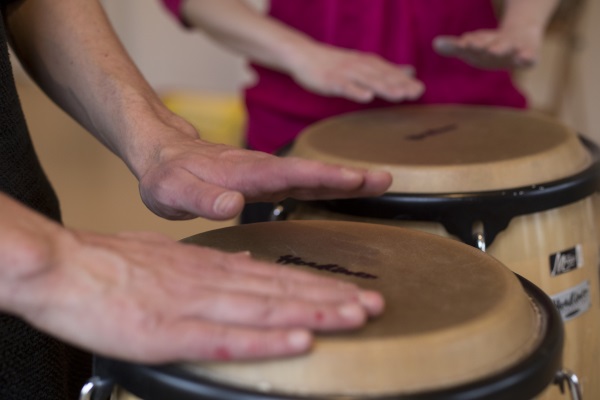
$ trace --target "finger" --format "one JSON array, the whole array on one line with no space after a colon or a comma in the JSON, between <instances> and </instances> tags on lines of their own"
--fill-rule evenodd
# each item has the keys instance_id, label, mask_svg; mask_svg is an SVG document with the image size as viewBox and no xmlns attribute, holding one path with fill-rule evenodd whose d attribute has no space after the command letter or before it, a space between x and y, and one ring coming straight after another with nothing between
<instances>
[{"instance_id":1,"label":"finger","mask_svg":"<svg viewBox=\"0 0 600 400\"><path fill-rule=\"evenodd\" d=\"M200 215L210 219L221 220L232 218L239 214L243 208L244 200L243 196L238 192L205 182L187 171L178 168L176 177L163 177L157 185L140 185L141 188L152 187L151 197L142 192L142 197L150 209L159 215L174 219L182 219L186 216L196 216Z\"/></svg>"},{"instance_id":2,"label":"finger","mask_svg":"<svg viewBox=\"0 0 600 400\"><path fill-rule=\"evenodd\" d=\"M278 276L268 276L252 275L244 272L234 273L227 273L223 271L213 271L203 274L204 279L201 287L216 289L222 289L251 294L286 297L304 301L327 302L360 301L362 290L351 284L345 284L341 281L332 282L323 280L307 282L300 280ZM280 270L292 270L284 267Z\"/></svg>"},{"instance_id":3,"label":"finger","mask_svg":"<svg viewBox=\"0 0 600 400\"><path fill-rule=\"evenodd\" d=\"M500 36L496 36L483 47L473 48L468 49L468 54L465 54L463 59L471 64L482 68L491 69L499 69L510 68L514 66L514 60L515 50L511 41L504 39Z\"/></svg>"},{"instance_id":4,"label":"finger","mask_svg":"<svg viewBox=\"0 0 600 400\"><path fill-rule=\"evenodd\" d=\"M413 100L421 96L424 91L424 84L419 80L415 78L416 72L414 67L407 65L397 66L393 64L387 64L387 70L401 71L399 73L383 72L386 85L388 85L392 90L396 90L396 93L391 92L386 99L392 101L397 101L405 99Z\"/></svg>"},{"instance_id":5,"label":"finger","mask_svg":"<svg viewBox=\"0 0 600 400\"><path fill-rule=\"evenodd\" d=\"M279 328L300 327L323 331L340 330L354 328L363 325L368 316L366 310L356 302L349 301L337 303L319 303L299 300L280 296L268 296L220 290L205 289L193 299L189 299L177 305L181 314L191 318L196 318L222 323L267 328Z\"/></svg>"},{"instance_id":6,"label":"finger","mask_svg":"<svg viewBox=\"0 0 600 400\"><path fill-rule=\"evenodd\" d=\"M421 97L425 91L425 86L423 82L417 80L413 80L407 88L407 98L411 100L415 100Z\"/></svg>"},{"instance_id":7,"label":"finger","mask_svg":"<svg viewBox=\"0 0 600 400\"><path fill-rule=\"evenodd\" d=\"M497 36L497 32L479 31L468 33L460 38L458 42L458 46L462 48L471 49L479 49L487 47L491 43L495 40Z\"/></svg>"},{"instance_id":8,"label":"finger","mask_svg":"<svg viewBox=\"0 0 600 400\"><path fill-rule=\"evenodd\" d=\"M367 103L371 102L374 98L374 93L372 89L357 82L350 81L346 81L339 84L337 91L338 95L359 103Z\"/></svg>"},{"instance_id":9,"label":"finger","mask_svg":"<svg viewBox=\"0 0 600 400\"><path fill-rule=\"evenodd\" d=\"M439 36L433 39L433 47L436 52L441 55L446 56L452 56L456 55L456 52L460 49L459 42L458 38L453 36Z\"/></svg>"},{"instance_id":10,"label":"finger","mask_svg":"<svg viewBox=\"0 0 600 400\"><path fill-rule=\"evenodd\" d=\"M284 175L287 187L302 189L297 192L301 193L307 188L315 189L320 188L324 191L320 198L330 198L333 196L349 197L358 194L369 196L379 195L388 188L391 183L391 175L383 171L368 171L364 169L331 165L309 160L297 159L290 157L286 159L293 161L285 166L291 170L301 169L302 174L294 174L288 173Z\"/></svg>"},{"instance_id":11,"label":"finger","mask_svg":"<svg viewBox=\"0 0 600 400\"><path fill-rule=\"evenodd\" d=\"M415 79L411 79L403 82L399 82L392 84L387 88L385 92L381 92L379 95L386 100L394 102L406 100L415 100L422 96L424 92L425 88L424 84L420 81Z\"/></svg>"},{"instance_id":12,"label":"finger","mask_svg":"<svg viewBox=\"0 0 600 400\"><path fill-rule=\"evenodd\" d=\"M221 289L249 294L284 297L304 301L332 303L338 302L358 300L359 291L357 288L338 286L333 289L330 284L316 283L305 283L291 280L285 281L280 279L251 276L247 274L227 274L221 273L222 279L218 282L210 280L202 283L202 288Z\"/></svg>"},{"instance_id":13,"label":"finger","mask_svg":"<svg viewBox=\"0 0 600 400\"><path fill-rule=\"evenodd\" d=\"M372 55L366 55L361 58L360 63L354 65L354 68L349 69L345 72L348 79L362 86L375 90L382 90L391 83L396 82L402 82L411 78L407 73L411 70L402 68L383 59Z\"/></svg>"},{"instance_id":14,"label":"finger","mask_svg":"<svg viewBox=\"0 0 600 400\"><path fill-rule=\"evenodd\" d=\"M384 301L381 295L373 291L360 289L355 284L292 268L280 267L250 259L246 254L237 254L230 257L237 257L239 260L223 264L222 268L232 273L254 274L256 278L264 279L269 278L279 281L277 289L269 288L270 292L264 292L264 294L289 294L294 290L305 292L298 298L309 299L316 299L318 295L323 299L353 300L359 302L371 316L378 315L384 310ZM326 294L314 292L326 290ZM295 289L291 285L296 285Z\"/></svg>"},{"instance_id":15,"label":"finger","mask_svg":"<svg viewBox=\"0 0 600 400\"><path fill-rule=\"evenodd\" d=\"M373 90L375 95L388 101L396 102L409 99L416 99L424 92L424 85L418 80L412 77L414 74L414 68L401 68L388 63L382 63L379 69L371 71L369 76L365 76L361 77L362 81L360 83L365 86L369 86Z\"/></svg>"},{"instance_id":16,"label":"finger","mask_svg":"<svg viewBox=\"0 0 600 400\"><path fill-rule=\"evenodd\" d=\"M198 291L205 287L235 290L262 295L276 295L312 301L353 301L359 303L371 316L380 315L384 308L384 300L380 293L362 289L353 283L299 269L254 260L246 253L228 254L214 251L210 258L212 262L213 268L202 268L202 274L203 280L196 286L192 286L189 290ZM209 256L206 252L212 249L201 248L203 252L201 256L190 253L184 258L195 260L207 260ZM186 273L195 273L194 268L186 268ZM198 246L190 245L191 249Z\"/></svg>"},{"instance_id":17,"label":"finger","mask_svg":"<svg viewBox=\"0 0 600 400\"><path fill-rule=\"evenodd\" d=\"M381 171L368 171L364 169L338 166L317 161L291 157L269 159L260 165L256 165L252 179L239 183L244 185L244 194L249 202L262 201L279 201L287 197L293 197L298 199L307 200L336 198L376 196L382 194L390 186L392 179L389 173Z\"/></svg>"},{"instance_id":18,"label":"finger","mask_svg":"<svg viewBox=\"0 0 600 400\"><path fill-rule=\"evenodd\" d=\"M159 363L189 361L210 360L220 361L262 359L298 355L306 352L311 348L313 341L313 336L308 330L300 329L258 329L246 327L239 327L209 322L193 319L182 319L165 326L161 330L145 336L132 354L128 355L135 361L147 363ZM115 354L115 356L123 358L124 354Z\"/></svg>"},{"instance_id":19,"label":"finger","mask_svg":"<svg viewBox=\"0 0 600 400\"><path fill-rule=\"evenodd\" d=\"M402 69L403 74L409 77L414 78L416 75L416 70L413 66L409 65L402 65L398 67L401 71Z\"/></svg>"},{"instance_id":20,"label":"finger","mask_svg":"<svg viewBox=\"0 0 600 400\"><path fill-rule=\"evenodd\" d=\"M322 190L318 199L337 199L360 196L361 197L366 197L375 196L381 194L379 187L389 187L392 178L386 171L375 171L367 173L362 185L353 191L347 190L334 190L332 189ZM288 192L288 197L294 198L300 200L311 200L315 199L313 190L307 190L304 188L298 188Z\"/></svg>"},{"instance_id":21,"label":"finger","mask_svg":"<svg viewBox=\"0 0 600 400\"><path fill-rule=\"evenodd\" d=\"M143 241L149 243L158 244L171 243L174 241L169 237L161 233L150 231L121 231L123 232L118 232L114 235L123 239L130 240Z\"/></svg>"},{"instance_id":22,"label":"finger","mask_svg":"<svg viewBox=\"0 0 600 400\"><path fill-rule=\"evenodd\" d=\"M535 51L531 48L527 47L517 49L514 59L515 67L531 67L537 63L537 55Z\"/></svg>"},{"instance_id":23,"label":"finger","mask_svg":"<svg viewBox=\"0 0 600 400\"><path fill-rule=\"evenodd\" d=\"M500 59L500 57L492 55L484 48L480 48L472 45L471 39L467 38L455 39L457 38L439 37L434 40L434 47L438 54L449 57L454 57L464 61L469 64L477 67L490 69L505 68L507 65L507 59Z\"/></svg>"},{"instance_id":24,"label":"finger","mask_svg":"<svg viewBox=\"0 0 600 400\"><path fill-rule=\"evenodd\" d=\"M358 286L352 283L287 266L260 261L251 258L248 252L231 254L212 249L189 244L188 249L193 251L184 253L184 249L180 249L178 253L182 254L185 258L198 261L191 267L202 268L203 277L215 278L223 278L226 274L228 278L238 275L245 277L267 280L274 279L285 282L293 281L294 283L310 285L326 288L331 291L358 291ZM193 272L194 268L186 269L186 273ZM194 249L198 249L199 253L193 252Z\"/></svg>"},{"instance_id":25,"label":"finger","mask_svg":"<svg viewBox=\"0 0 600 400\"><path fill-rule=\"evenodd\" d=\"M505 40L501 38L497 38L497 39L489 43L489 45L481 51L486 51L493 56L500 57L505 57L516 53L515 48L512 42Z\"/></svg>"},{"instance_id":26,"label":"finger","mask_svg":"<svg viewBox=\"0 0 600 400\"><path fill-rule=\"evenodd\" d=\"M478 51L478 50L472 47L471 40L466 34L462 37L440 36L434 39L433 45L436 52L443 56L456 58L464 61L472 65L483 67L485 63L484 58Z\"/></svg>"}]
</instances>

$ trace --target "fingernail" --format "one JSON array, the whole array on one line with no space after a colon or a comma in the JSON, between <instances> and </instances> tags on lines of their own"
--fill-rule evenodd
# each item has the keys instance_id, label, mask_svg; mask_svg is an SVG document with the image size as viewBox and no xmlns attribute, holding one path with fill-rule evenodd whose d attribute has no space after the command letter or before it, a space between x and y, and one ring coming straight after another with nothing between
<instances>
[{"instance_id":1,"label":"fingernail","mask_svg":"<svg viewBox=\"0 0 600 400\"><path fill-rule=\"evenodd\" d=\"M214 204L213 209L214 212L220 215L225 215L230 213L237 205L239 198L240 194L236 192L225 192L218 196Z\"/></svg>"},{"instance_id":2,"label":"fingernail","mask_svg":"<svg viewBox=\"0 0 600 400\"><path fill-rule=\"evenodd\" d=\"M382 312L384 307L384 303L383 299L379 293L371 291L361 291L359 294L359 300L362 305L369 310L370 315L377 315Z\"/></svg>"},{"instance_id":3,"label":"fingernail","mask_svg":"<svg viewBox=\"0 0 600 400\"><path fill-rule=\"evenodd\" d=\"M298 351L302 351L307 349L311 346L312 336L308 331L302 330L294 330L288 334L287 341L291 348Z\"/></svg>"},{"instance_id":4,"label":"fingernail","mask_svg":"<svg viewBox=\"0 0 600 400\"><path fill-rule=\"evenodd\" d=\"M353 322L362 322L365 318L365 314L363 309L359 305L355 304L346 304L339 307L338 311L340 316L342 316L345 320Z\"/></svg>"},{"instance_id":5,"label":"fingernail","mask_svg":"<svg viewBox=\"0 0 600 400\"><path fill-rule=\"evenodd\" d=\"M350 180L362 179L362 175L358 172L356 170L352 170L347 168L342 168L341 171L344 178Z\"/></svg>"}]
</instances>

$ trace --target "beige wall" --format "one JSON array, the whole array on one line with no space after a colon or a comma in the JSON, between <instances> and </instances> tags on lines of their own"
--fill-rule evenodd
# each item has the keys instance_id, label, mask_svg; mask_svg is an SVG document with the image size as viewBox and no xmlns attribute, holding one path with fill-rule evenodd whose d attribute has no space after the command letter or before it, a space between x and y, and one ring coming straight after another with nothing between
<instances>
[{"instance_id":1,"label":"beige wall","mask_svg":"<svg viewBox=\"0 0 600 400\"><path fill-rule=\"evenodd\" d=\"M581 29L581 49L575 65L576 74L571 93L566 95L569 100L565 116L573 125L581 131L600 141L600 81L599 77L600 65L600 44L598 40L600 36L600 0L588 0L588 6L583 18Z\"/></svg>"},{"instance_id":2,"label":"beige wall","mask_svg":"<svg viewBox=\"0 0 600 400\"><path fill-rule=\"evenodd\" d=\"M244 62L241 58L221 48L201 34L184 29L164 8L160 0L102 0L114 26L129 52L147 78L157 90L162 91L177 89L187 89L235 93L242 85L251 79L251 75L244 66ZM250 3L262 10L265 3L261 0L254 0Z\"/></svg>"},{"instance_id":3,"label":"beige wall","mask_svg":"<svg viewBox=\"0 0 600 400\"><path fill-rule=\"evenodd\" d=\"M543 53L543 57L539 66L521 75L521 81L534 106L540 108L546 108L556 94L564 101L563 106L559 114L561 119L576 130L600 142L600 81L598 77L598 71L600 67L600 46L596 38L600 37L600 1L594 0L588 0L577 30L576 42L572 52L568 51L560 36L551 36L547 39ZM553 93L560 85L560 81L566 78L560 73L560 66L569 63L573 71L568 78L568 83L562 92Z\"/></svg>"}]
</instances>

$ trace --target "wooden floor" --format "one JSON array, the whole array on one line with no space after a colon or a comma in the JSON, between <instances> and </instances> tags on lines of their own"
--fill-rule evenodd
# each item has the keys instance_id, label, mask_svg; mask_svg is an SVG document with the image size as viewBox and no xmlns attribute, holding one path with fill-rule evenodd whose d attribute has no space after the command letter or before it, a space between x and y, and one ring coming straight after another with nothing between
<instances>
[{"instance_id":1,"label":"wooden floor","mask_svg":"<svg viewBox=\"0 0 600 400\"><path fill-rule=\"evenodd\" d=\"M54 105L38 88L26 79L20 79L17 84L26 117L36 149L44 167L60 198L65 225L76 228L108 233L132 230L149 230L161 232L175 239L180 239L201 232L231 225L235 221L217 222L200 219L189 221L169 221L159 218L146 209L139 197L137 181L122 162L98 143L93 137Z\"/></svg>"}]
</instances>

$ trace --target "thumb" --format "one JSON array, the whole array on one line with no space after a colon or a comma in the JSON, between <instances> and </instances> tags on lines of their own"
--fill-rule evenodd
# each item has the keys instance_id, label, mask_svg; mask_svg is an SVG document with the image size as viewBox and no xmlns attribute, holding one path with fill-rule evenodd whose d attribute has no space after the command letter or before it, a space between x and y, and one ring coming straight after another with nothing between
<instances>
[{"instance_id":1,"label":"thumb","mask_svg":"<svg viewBox=\"0 0 600 400\"><path fill-rule=\"evenodd\" d=\"M438 36L433 40L432 45L435 51L439 54L445 56L453 56L458 48L457 43L458 39L453 36Z\"/></svg>"},{"instance_id":2,"label":"thumb","mask_svg":"<svg viewBox=\"0 0 600 400\"><path fill-rule=\"evenodd\" d=\"M176 180L167 180L159 182L140 182L140 193L143 201L151 211L164 218L176 220L191 219L199 216L215 220L224 220L233 218L241 212L244 205L244 196L239 192L206 182L189 173L179 175Z\"/></svg>"}]
</instances>

